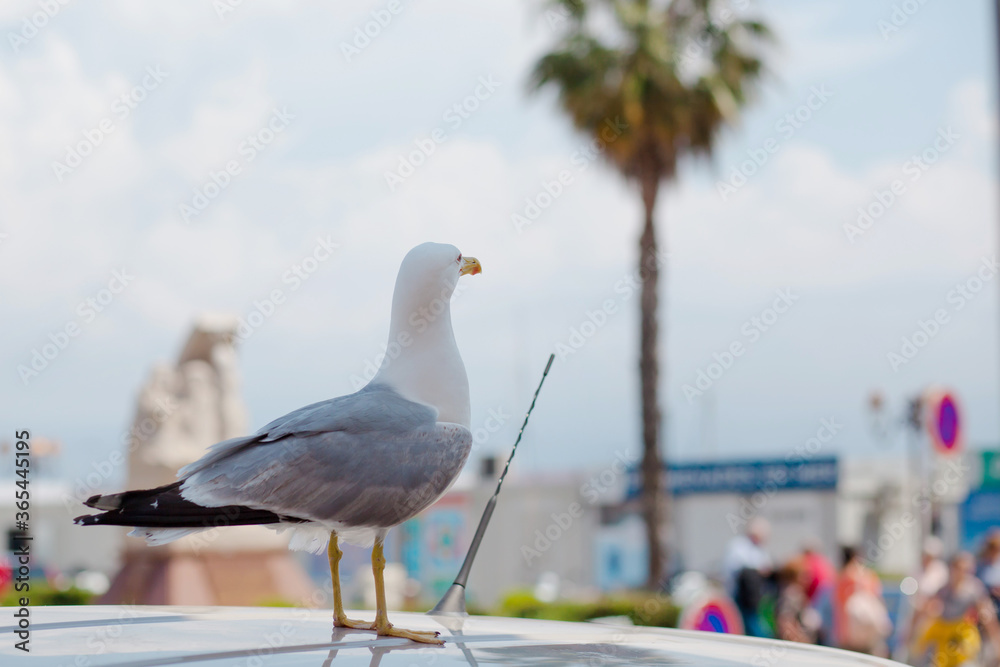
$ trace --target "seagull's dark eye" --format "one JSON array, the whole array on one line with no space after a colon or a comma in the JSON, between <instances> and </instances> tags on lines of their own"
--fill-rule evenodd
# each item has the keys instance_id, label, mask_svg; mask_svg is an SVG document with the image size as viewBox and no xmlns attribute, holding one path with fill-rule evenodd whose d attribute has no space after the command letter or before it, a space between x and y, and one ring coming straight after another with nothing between
<instances>
[{"instance_id":1,"label":"seagull's dark eye","mask_svg":"<svg viewBox=\"0 0 1000 667\"><path fill-rule=\"evenodd\" d=\"M462 255L460 254L457 259L456 261L460 263L462 259Z\"/></svg>"}]
</instances>

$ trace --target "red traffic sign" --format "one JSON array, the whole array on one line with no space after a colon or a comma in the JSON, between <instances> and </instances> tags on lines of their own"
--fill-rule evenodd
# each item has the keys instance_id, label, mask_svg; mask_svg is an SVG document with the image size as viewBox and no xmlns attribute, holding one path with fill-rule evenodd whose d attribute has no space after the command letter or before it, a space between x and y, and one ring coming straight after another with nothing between
<instances>
[{"instance_id":1,"label":"red traffic sign","mask_svg":"<svg viewBox=\"0 0 1000 667\"><path fill-rule=\"evenodd\" d=\"M952 393L946 391L930 392L926 399L925 407L926 411L926 425L933 445L942 454L950 455L958 453L962 448L962 424L957 401Z\"/></svg>"},{"instance_id":2,"label":"red traffic sign","mask_svg":"<svg viewBox=\"0 0 1000 667\"><path fill-rule=\"evenodd\" d=\"M728 597L717 594L707 594L688 605L682 610L678 625L679 629L694 630L730 634L744 634L745 630L740 613L734 604Z\"/></svg>"}]
</instances>

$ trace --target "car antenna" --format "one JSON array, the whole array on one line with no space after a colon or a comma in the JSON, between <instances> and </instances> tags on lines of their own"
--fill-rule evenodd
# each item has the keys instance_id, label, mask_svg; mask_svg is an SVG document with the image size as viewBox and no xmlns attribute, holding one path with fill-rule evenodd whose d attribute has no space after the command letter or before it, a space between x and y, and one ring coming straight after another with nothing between
<instances>
[{"instance_id":1,"label":"car antenna","mask_svg":"<svg viewBox=\"0 0 1000 667\"><path fill-rule=\"evenodd\" d=\"M465 592L468 576L496 504L500 490L531 414L534 408L540 391L553 363L555 355L551 353L542 376L505 466L499 478L495 492L487 503L461 568L455 580L438 603L428 614L433 615L439 615L466 616Z\"/></svg>"}]
</instances>

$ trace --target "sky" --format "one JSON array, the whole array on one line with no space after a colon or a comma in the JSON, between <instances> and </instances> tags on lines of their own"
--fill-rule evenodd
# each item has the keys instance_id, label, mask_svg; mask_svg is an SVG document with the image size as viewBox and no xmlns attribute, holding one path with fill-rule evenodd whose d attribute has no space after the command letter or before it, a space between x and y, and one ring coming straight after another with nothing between
<instances>
[{"instance_id":1,"label":"sky","mask_svg":"<svg viewBox=\"0 0 1000 667\"><path fill-rule=\"evenodd\" d=\"M22 428L63 443L62 475L73 479L120 447L139 391L153 363L173 361L199 313L230 312L245 318L275 288L288 297L239 348L244 391L253 430L300 405L350 392L384 347L394 274L406 250L427 240L451 243L482 262L483 274L466 280L452 307L456 334L470 375L474 429L503 424L480 438L481 452L507 454L548 354L559 354L520 451L515 472L557 473L606 467L639 447L638 300L631 288L641 214L637 191L606 166L562 116L551 91L531 94L526 83L532 64L556 38L562 22L535 2L379 1L322 6L304 2L122 2L9 2L0 7L0 413L0 442ZM885 393L890 416L900 416L905 400L932 385L952 388L960 398L969 446L994 448L1000 439L996 235L996 95L992 14L988 2L912 3L910 15L891 2L763 0L750 6L777 34L768 76L737 125L723 132L713 160L686 163L662 192L656 219L665 254L661 317L663 448L675 460L785 456L832 422L839 426L823 453L851 457L902 456L900 432L876 437L866 405L873 389ZM18 370L69 326L76 332L36 376ZM288 281L286 272L333 245L304 280ZM514 221L533 204L544 203L527 226Z\"/></svg>"}]
</instances>

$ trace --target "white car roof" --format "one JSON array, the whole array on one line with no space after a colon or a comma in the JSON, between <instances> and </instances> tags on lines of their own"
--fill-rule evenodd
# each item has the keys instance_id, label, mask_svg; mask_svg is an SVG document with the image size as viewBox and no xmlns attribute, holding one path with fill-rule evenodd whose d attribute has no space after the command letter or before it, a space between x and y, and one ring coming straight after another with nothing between
<instances>
[{"instance_id":1,"label":"white car roof","mask_svg":"<svg viewBox=\"0 0 1000 667\"><path fill-rule=\"evenodd\" d=\"M728 635L592 623L573 623L490 617L447 618L391 611L390 620L401 628L439 631L447 643L442 647L421 645L397 638L377 638L370 632L332 628L331 611L286 608L75 606L71 607L38 607L30 609L30 655L14 648L17 636L9 613L0 633L0 664L9 665L11 656L32 667L69 667L199 665L214 667L264 667L282 665L341 666L364 665L406 665L442 667L453 665L707 665L718 666L747 665L828 667L854 665L895 665L899 663L832 649ZM351 618L373 619L373 611L351 611Z\"/></svg>"}]
</instances>

